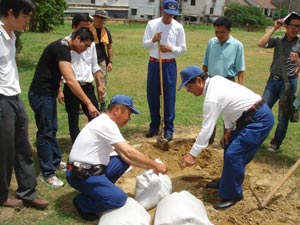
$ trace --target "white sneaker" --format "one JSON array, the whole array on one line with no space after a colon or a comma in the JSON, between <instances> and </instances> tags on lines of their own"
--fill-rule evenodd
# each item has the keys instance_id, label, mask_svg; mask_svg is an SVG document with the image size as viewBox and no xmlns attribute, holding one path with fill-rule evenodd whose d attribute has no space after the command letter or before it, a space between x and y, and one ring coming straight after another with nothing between
<instances>
[{"instance_id":1,"label":"white sneaker","mask_svg":"<svg viewBox=\"0 0 300 225\"><path fill-rule=\"evenodd\" d=\"M44 182L50 186L55 187L63 187L64 185L63 181L62 181L55 176L55 175L48 178L46 178L40 174L39 177L42 182Z\"/></svg>"},{"instance_id":2,"label":"white sneaker","mask_svg":"<svg viewBox=\"0 0 300 225\"><path fill-rule=\"evenodd\" d=\"M67 163L62 161L61 161L58 167L58 169L65 171L67 170Z\"/></svg>"}]
</instances>

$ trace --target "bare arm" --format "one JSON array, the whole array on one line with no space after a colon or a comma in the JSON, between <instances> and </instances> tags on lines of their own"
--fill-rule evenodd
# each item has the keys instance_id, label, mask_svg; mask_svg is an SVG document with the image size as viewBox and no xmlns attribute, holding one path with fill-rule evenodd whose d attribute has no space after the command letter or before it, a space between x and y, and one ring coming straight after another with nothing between
<instances>
[{"instance_id":1,"label":"bare arm","mask_svg":"<svg viewBox=\"0 0 300 225\"><path fill-rule=\"evenodd\" d=\"M107 67L108 72L111 72L112 70L113 55L112 44L108 44L107 47L108 57L109 61Z\"/></svg>"},{"instance_id":2,"label":"bare arm","mask_svg":"<svg viewBox=\"0 0 300 225\"><path fill-rule=\"evenodd\" d=\"M102 99L103 97L103 93L104 93L102 85L100 71L98 71L93 74L94 75L94 79L96 84L96 88L98 96L98 99Z\"/></svg>"},{"instance_id":3,"label":"bare arm","mask_svg":"<svg viewBox=\"0 0 300 225\"><path fill-rule=\"evenodd\" d=\"M244 71L239 71L237 75L238 79L238 84L241 84L242 85L244 77Z\"/></svg>"},{"instance_id":4,"label":"bare arm","mask_svg":"<svg viewBox=\"0 0 300 225\"><path fill-rule=\"evenodd\" d=\"M141 168L148 169L153 169L155 173L160 173L164 174L167 173L167 166L163 163L158 163L151 159L146 156L134 148L130 146L127 142L124 141L113 145L114 146L116 151L123 160L128 163Z\"/></svg>"},{"instance_id":5,"label":"bare arm","mask_svg":"<svg viewBox=\"0 0 300 225\"><path fill-rule=\"evenodd\" d=\"M76 81L74 73L70 62L64 61L59 61L59 65L60 71L65 80L68 85L68 86L76 97L77 97L83 102L84 102L87 107L89 111L89 114L93 117L94 117L100 114L99 113L95 106L94 106L90 100L83 91L81 87L77 81Z\"/></svg>"},{"instance_id":6,"label":"bare arm","mask_svg":"<svg viewBox=\"0 0 300 225\"><path fill-rule=\"evenodd\" d=\"M274 33L274 32L280 28L282 23L282 19L280 19L275 21L275 25L269 30L265 33L265 34L260 40L258 43L258 46L261 47L265 47L271 37Z\"/></svg>"},{"instance_id":7,"label":"bare arm","mask_svg":"<svg viewBox=\"0 0 300 225\"><path fill-rule=\"evenodd\" d=\"M208 66L204 65L202 67L203 71L207 73L208 71Z\"/></svg>"}]
</instances>

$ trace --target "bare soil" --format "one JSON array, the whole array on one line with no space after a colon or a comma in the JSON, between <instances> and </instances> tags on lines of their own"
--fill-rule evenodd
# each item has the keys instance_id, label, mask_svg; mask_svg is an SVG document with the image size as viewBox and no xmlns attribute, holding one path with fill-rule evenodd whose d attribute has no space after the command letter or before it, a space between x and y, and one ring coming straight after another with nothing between
<instances>
[{"instance_id":1,"label":"bare soil","mask_svg":"<svg viewBox=\"0 0 300 225\"><path fill-rule=\"evenodd\" d=\"M219 201L217 190L206 189L205 186L207 182L220 177L223 163L223 151L218 143L212 144L199 155L195 166L181 170L179 164L184 156L190 149L198 133L198 128L184 127L176 128L176 133L173 140L169 144L169 151L164 151L160 150L156 142L156 138L145 139L142 133L130 138L129 142L142 152L154 159L159 158L169 166L169 170L168 174L171 178L174 192L179 192L183 190L189 191L204 203L208 216L211 222L216 225L293 225L300 224L300 181L298 173L292 175L275 194L265 209L259 211L260 202L264 201L268 195L287 173L289 169L285 162L279 162L274 159L271 153L266 156L257 157L247 166L243 189L244 199L233 206L223 211L216 210L211 206ZM129 196L134 196L136 176L144 170L138 168L134 168L118 181L118 185L122 187L127 192ZM153 220L155 209L149 210Z\"/></svg>"}]
</instances>

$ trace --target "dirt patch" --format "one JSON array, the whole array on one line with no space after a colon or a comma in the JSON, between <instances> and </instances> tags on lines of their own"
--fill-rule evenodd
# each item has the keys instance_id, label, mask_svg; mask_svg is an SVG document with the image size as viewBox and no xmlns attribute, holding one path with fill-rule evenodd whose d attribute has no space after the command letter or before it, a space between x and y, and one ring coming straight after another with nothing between
<instances>
[{"instance_id":1,"label":"dirt patch","mask_svg":"<svg viewBox=\"0 0 300 225\"><path fill-rule=\"evenodd\" d=\"M217 190L210 190L205 188L206 183L220 176L222 170L223 160L223 151L217 143L215 143L207 148L198 156L196 165L194 167L181 170L179 164L184 156L190 149L198 133L198 128L191 128L183 127L174 135L174 139L169 145L169 151L163 151L158 148L155 138L147 139L143 137L143 134L137 134L128 141L142 152L154 159L159 158L168 164L169 168L169 175L172 180L173 191L178 192L185 190L189 191L204 203L210 221L216 225L278 225L282 224L289 225L300 224L300 180L298 176L291 176L279 190L272 199L268 207L263 210L258 210L258 201L263 201L276 185L284 176L289 168L273 159L271 155L267 158L252 161L246 168L246 175L243 187L244 200L239 202L229 209L222 211L215 210L211 205L219 201ZM130 196L134 196L136 176L144 170L134 168L117 182ZM155 209L149 211L153 218Z\"/></svg>"}]
</instances>

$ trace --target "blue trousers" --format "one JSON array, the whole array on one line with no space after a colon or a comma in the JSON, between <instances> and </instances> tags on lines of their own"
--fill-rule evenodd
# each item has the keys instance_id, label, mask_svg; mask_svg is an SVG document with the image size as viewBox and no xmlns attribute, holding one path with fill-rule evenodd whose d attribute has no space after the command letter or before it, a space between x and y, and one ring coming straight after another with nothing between
<instances>
[{"instance_id":1,"label":"blue trousers","mask_svg":"<svg viewBox=\"0 0 300 225\"><path fill-rule=\"evenodd\" d=\"M162 63L163 82L164 100L164 134L172 134L174 131L175 107L176 95L177 67L176 60L172 62L168 62ZM147 89L147 97L150 114L151 121L150 126L150 130L157 131L160 127L161 118L160 117L160 92L161 94L160 85L159 62L149 61L148 66Z\"/></svg>"},{"instance_id":2,"label":"blue trousers","mask_svg":"<svg viewBox=\"0 0 300 225\"><path fill-rule=\"evenodd\" d=\"M284 81L282 80L275 80L271 77L270 76L267 83L264 91L263 98L266 104L271 108L272 108L277 101L283 95L284 91ZM283 114L283 109L279 107L278 112L278 122L273 140L274 143L279 146L281 145L286 135L288 127L289 121L289 117L284 112ZM290 89L291 93L295 93L297 89L297 79L289 79Z\"/></svg>"},{"instance_id":3,"label":"blue trousers","mask_svg":"<svg viewBox=\"0 0 300 225\"><path fill-rule=\"evenodd\" d=\"M37 141L37 150L40 168L41 172L44 177L50 177L54 175L56 170L58 166L61 161L62 154L56 136L57 131L58 127L57 116L57 109L56 96L40 96L30 92L28 93L30 105L33 110L35 114L36 125L38 130L36 135Z\"/></svg>"},{"instance_id":4,"label":"blue trousers","mask_svg":"<svg viewBox=\"0 0 300 225\"><path fill-rule=\"evenodd\" d=\"M253 117L254 122L250 123L240 130L233 131L229 144L225 147L224 152L224 161L222 175L220 182L219 189L219 197L223 200L230 200L239 198L242 194L242 186L244 178L245 170L246 165L252 160L260 146L267 137L273 126L274 122L274 118L272 112L268 106L265 103L256 113Z\"/></svg>"},{"instance_id":5,"label":"blue trousers","mask_svg":"<svg viewBox=\"0 0 300 225\"><path fill-rule=\"evenodd\" d=\"M126 193L124 191L114 184L124 173L130 166L125 162L118 156L112 156L108 165L105 173L97 176L92 176L80 181L72 179L72 171L67 170L66 177L69 184L74 188L80 192L75 198L75 200L80 210L84 213L93 213L102 212L107 210L122 207L126 203L127 197Z\"/></svg>"}]
</instances>

